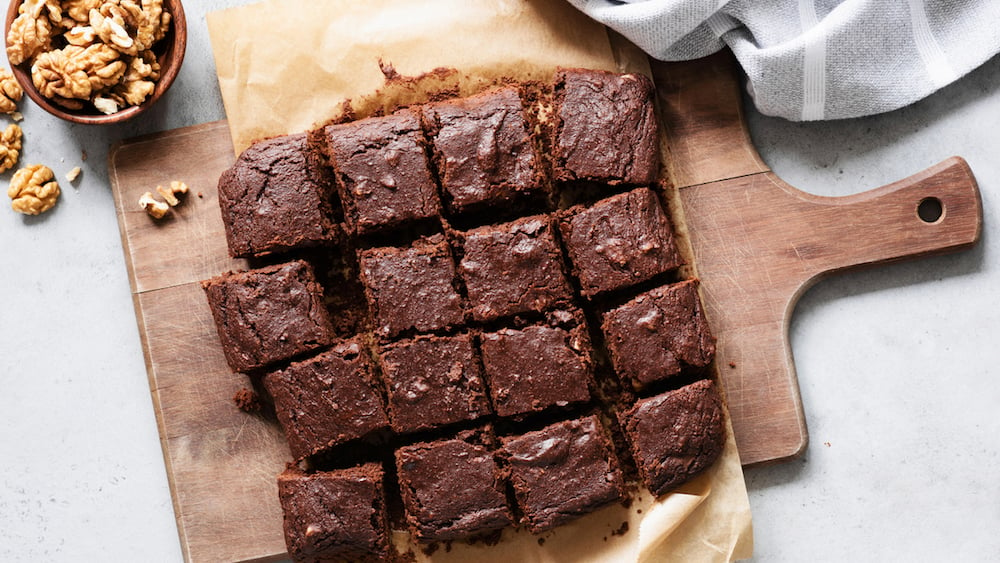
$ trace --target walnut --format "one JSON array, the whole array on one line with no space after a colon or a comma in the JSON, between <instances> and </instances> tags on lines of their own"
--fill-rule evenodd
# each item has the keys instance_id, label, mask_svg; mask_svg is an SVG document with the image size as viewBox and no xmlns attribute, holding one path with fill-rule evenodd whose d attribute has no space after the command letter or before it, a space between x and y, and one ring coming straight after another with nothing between
<instances>
[{"instance_id":1,"label":"walnut","mask_svg":"<svg viewBox=\"0 0 1000 563\"><path fill-rule=\"evenodd\" d=\"M119 59L119 53L105 44L95 44L88 47L69 45L60 50L50 51L40 54L32 66L32 79L35 86L42 95L59 102L58 98L67 99L89 100L93 91L101 91L119 82L126 69L125 63Z\"/></svg>"},{"instance_id":2,"label":"walnut","mask_svg":"<svg viewBox=\"0 0 1000 563\"><path fill-rule=\"evenodd\" d=\"M128 55L137 55L139 52L150 48L154 42L154 36L155 26L150 25L146 14L139 5L132 0L107 0L98 9L94 9L89 12L89 23L103 42Z\"/></svg>"},{"instance_id":3,"label":"walnut","mask_svg":"<svg viewBox=\"0 0 1000 563\"><path fill-rule=\"evenodd\" d=\"M16 163L19 157L22 146L22 130L17 124L9 124L0 136L0 173L5 172L13 167Z\"/></svg>"},{"instance_id":4,"label":"walnut","mask_svg":"<svg viewBox=\"0 0 1000 563\"><path fill-rule=\"evenodd\" d=\"M151 216L156 219L162 219L170 210L170 206L166 203L157 200L151 192L146 192L139 198L139 205Z\"/></svg>"},{"instance_id":5,"label":"walnut","mask_svg":"<svg viewBox=\"0 0 1000 563\"><path fill-rule=\"evenodd\" d=\"M21 13L12 23L7 35L7 52L9 62L14 65L18 65L30 60L40 53L51 49L53 34L52 22L46 17L35 17L28 13Z\"/></svg>"},{"instance_id":6,"label":"walnut","mask_svg":"<svg viewBox=\"0 0 1000 563\"><path fill-rule=\"evenodd\" d=\"M59 0L24 0L18 8L19 15L29 15L34 18L46 18L53 24L62 24L62 8Z\"/></svg>"},{"instance_id":7,"label":"walnut","mask_svg":"<svg viewBox=\"0 0 1000 563\"><path fill-rule=\"evenodd\" d=\"M12 115L17 109L17 104L21 99L23 95L23 90L11 72L4 68L0 68L0 112Z\"/></svg>"},{"instance_id":8,"label":"walnut","mask_svg":"<svg viewBox=\"0 0 1000 563\"><path fill-rule=\"evenodd\" d=\"M118 112L122 104L117 100L111 97L101 96L96 96L92 101L95 108L99 111L107 115L110 115Z\"/></svg>"},{"instance_id":9,"label":"walnut","mask_svg":"<svg viewBox=\"0 0 1000 563\"><path fill-rule=\"evenodd\" d=\"M16 211L24 214L37 215L51 209L56 203L60 194L58 183L54 179L54 174L51 169L42 164L28 166L17 171L11 180L8 190L8 195L12 201L12 208Z\"/></svg>"},{"instance_id":10,"label":"walnut","mask_svg":"<svg viewBox=\"0 0 1000 563\"><path fill-rule=\"evenodd\" d=\"M76 26L65 32L63 36L66 40L68 44L76 46L85 47L92 45L97 41L98 37L92 26L87 25L85 26Z\"/></svg>"},{"instance_id":11,"label":"walnut","mask_svg":"<svg viewBox=\"0 0 1000 563\"><path fill-rule=\"evenodd\" d=\"M161 40L169 30L171 19L170 13L163 10L163 4L162 0L141 0L141 7L146 16L147 24L151 29L151 35L154 43Z\"/></svg>"},{"instance_id":12,"label":"walnut","mask_svg":"<svg viewBox=\"0 0 1000 563\"><path fill-rule=\"evenodd\" d=\"M89 24L89 11L92 9L99 9L104 0L62 0L62 4L64 12L71 19L78 23Z\"/></svg>"},{"instance_id":13,"label":"walnut","mask_svg":"<svg viewBox=\"0 0 1000 563\"><path fill-rule=\"evenodd\" d=\"M129 61L129 65L120 83L113 89L113 93L128 105L139 105L155 90L155 82L159 77L160 67L151 51L144 51L141 55L133 58ZM147 62L147 57L151 58L151 62Z\"/></svg>"},{"instance_id":14,"label":"walnut","mask_svg":"<svg viewBox=\"0 0 1000 563\"><path fill-rule=\"evenodd\" d=\"M187 194L189 190L187 185L185 183L178 181L172 181L169 187L165 187L160 185L156 186L156 192L161 195L169 206L174 207L181 203L175 194Z\"/></svg>"}]
</instances>

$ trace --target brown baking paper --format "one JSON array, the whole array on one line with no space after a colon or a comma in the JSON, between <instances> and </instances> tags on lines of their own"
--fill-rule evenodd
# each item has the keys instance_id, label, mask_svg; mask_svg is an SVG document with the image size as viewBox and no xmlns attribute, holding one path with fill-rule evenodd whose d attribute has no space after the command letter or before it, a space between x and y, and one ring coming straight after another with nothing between
<instances>
[{"instance_id":1,"label":"brown baking paper","mask_svg":"<svg viewBox=\"0 0 1000 563\"><path fill-rule=\"evenodd\" d=\"M308 130L340 115L348 99L359 117L397 104L424 101L430 91L452 88L467 96L504 77L520 80L549 80L557 66L594 68L650 74L645 56L561 0L367 0L271 0L209 14L207 18L221 90L236 152L259 138ZM458 542L427 556L401 531L393 539L402 549L412 549L419 561L574 561L723 562L749 557L752 551L751 516L741 467L730 426L722 458L702 476L658 500L643 488L629 508L613 505L538 537L521 530L507 529L496 546ZM415 77L432 73L421 80L387 80L380 63L404 76Z\"/></svg>"}]
</instances>

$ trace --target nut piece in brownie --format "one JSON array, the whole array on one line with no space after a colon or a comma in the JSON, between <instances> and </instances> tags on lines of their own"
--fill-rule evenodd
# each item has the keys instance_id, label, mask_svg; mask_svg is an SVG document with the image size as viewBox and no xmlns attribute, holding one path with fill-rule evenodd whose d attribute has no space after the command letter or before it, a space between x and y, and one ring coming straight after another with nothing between
<instances>
[{"instance_id":1,"label":"nut piece in brownie","mask_svg":"<svg viewBox=\"0 0 1000 563\"><path fill-rule=\"evenodd\" d=\"M480 536L503 528L512 523L512 517L506 501L505 485L493 456L491 431L462 432L455 438L414 444L402 447L396 451L397 472L408 524L412 533L420 541L440 541L464 539Z\"/></svg>"},{"instance_id":2,"label":"nut piece in brownie","mask_svg":"<svg viewBox=\"0 0 1000 563\"><path fill-rule=\"evenodd\" d=\"M523 202L528 197L540 195L543 189L537 169L539 158L536 153L518 91L511 86L469 97L428 104L423 109L424 122L433 146L433 153L446 205L451 212L456 213L492 206Z\"/></svg>"},{"instance_id":3,"label":"nut piece in brownie","mask_svg":"<svg viewBox=\"0 0 1000 563\"><path fill-rule=\"evenodd\" d=\"M360 466L341 470L306 473L293 466L278 475L278 494L284 517L283 524L286 545L291 559L297 563L325 561L351 561L364 562L387 561L391 553L382 468L379 464L371 463Z\"/></svg>"},{"instance_id":4,"label":"nut piece in brownie","mask_svg":"<svg viewBox=\"0 0 1000 563\"><path fill-rule=\"evenodd\" d=\"M591 397L589 390L592 382L591 346L582 314L565 311L555 311L549 315L550 325L538 324L519 329L503 328L495 332L482 334L481 341L483 363L495 411L499 416L513 417L589 401Z\"/></svg>"},{"instance_id":5,"label":"nut piece in brownie","mask_svg":"<svg viewBox=\"0 0 1000 563\"><path fill-rule=\"evenodd\" d=\"M560 181L587 181L634 185L651 184L657 179L659 165L658 133L653 104L654 87L650 78L640 74L618 74L599 70L565 69L557 73L555 85L555 129L552 144L554 178Z\"/></svg>"},{"instance_id":6,"label":"nut piece in brownie","mask_svg":"<svg viewBox=\"0 0 1000 563\"><path fill-rule=\"evenodd\" d=\"M459 271L465 283L473 318L478 321L487 321L528 312L542 312L571 301L571 290L563 271L561 253L553 235L549 217L544 214L522 218L505 224L485 226L461 234L464 254L459 264Z\"/></svg>"},{"instance_id":7,"label":"nut piece in brownie","mask_svg":"<svg viewBox=\"0 0 1000 563\"><path fill-rule=\"evenodd\" d=\"M244 272L230 272L202 282L218 331L227 362L234 371L243 372L260 368L327 345L332 341L332 330L327 311L323 305L323 290L317 282L312 267L306 262L300 260Z\"/></svg>"},{"instance_id":8,"label":"nut piece in brownie","mask_svg":"<svg viewBox=\"0 0 1000 563\"><path fill-rule=\"evenodd\" d=\"M383 338L395 336L406 331L428 332L448 328L462 323L464 316L461 298L455 287L456 273L450 250L442 234L417 240L408 248L385 247L365 250L360 253L360 272L376 333Z\"/></svg>"},{"instance_id":9,"label":"nut piece in brownie","mask_svg":"<svg viewBox=\"0 0 1000 563\"><path fill-rule=\"evenodd\" d=\"M623 478L609 438L595 414L581 419L558 422L542 429L502 440L503 445L500 454L507 464L518 505L531 532L540 533L570 521L623 498L625 494Z\"/></svg>"},{"instance_id":10,"label":"nut piece in brownie","mask_svg":"<svg viewBox=\"0 0 1000 563\"><path fill-rule=\"evenodd\" d=\"M263 140L252 145L239 156L234 164L221 175L218 185L219 202L230 253L233 257L248 257L323 244L336 238L337 229L330 200L333 191L332 180L323 170L319 156L310 150L305 132Z\"/></svg>"},{"instance_id":11,"label":"nut piece in brownie","mask_svg":"<svg viewBox=\"0 0 1000 563\"><path fill-rule=\"evenodd\" d=\"M367 436L388 426L388 420L370 361L359 338L338 341L331 349L307 360L291 364L287 369L266 373L263 379L264 386L274 399L275 411L284 431L293 457L297 460L322 452L334 446Z\"/></svg>"},{"instance_id":12,"label":"nut piece in brownie","mask_svg":"<svg viewBox=\"0 0 1000 563\"><path fill-rule=\"evenodd\" d=\"M637 401L633 407L618 416L644 484L654 495L662 495L687 481L714 463L723 451L725 432L721 398L713 382L707 379L695 382L679 389Z\"/></svg>"},{"instance_id":13,"label":"nut piece in brownie","mask_svg":"<svg viewBox=\"0 0 1000 563\"><path fill-rule=\"evenodd\" d=\"M671 224L653 191L648 188L641 188L602 200L589 207L576 206L564 214L560 223L562 237L569 255L573 271L580 283L582 294L589 296L637 284L678 267L683 263L675 243Z\"/></svg>"},{"instance_id":14,"label":"nut piece in brownie","mask_svg":"<svg viewBox=\"0 0 1000 563\"><path fill-rule=\"evenodd\" d=\"M352 122L327 126L323 131L327 155L335 170L338 189L343 204L348 225L358 234L367 234L438 216L440 208L437 192L425 150L425 143L417 110L404 109L387 116L373 117Z\"/></svg>"},{"instance_id":15,"label":"nut piece in brownie","mask_svg":"<svg viewBox=\"0 0 1000 563\"><path fill-rule=\"evenodd\" d=\"M380 351L380 362L387 392L390 422L393 430L400 433L406 433L436 428L456 422L472 420L489 413L489 409L479 363L475 355L472 338L468 333L452 336L427 335L400 341L384 346Z\"/></svg>"},{"instance_id":16,"label":"nut piece in brownie","mask_svg":"<svg viewBox=\"0 0 1000 563\"><path fill-rule=\"evenodd\" d=\"M689 370L699 370L709 365L715 354L715 342L703 314L695 279L657 288L641 294L617 308L605 313L602 327L613 364L623 382L638 390L654 382L666 379Z\"/></svg>"}]
</instances>

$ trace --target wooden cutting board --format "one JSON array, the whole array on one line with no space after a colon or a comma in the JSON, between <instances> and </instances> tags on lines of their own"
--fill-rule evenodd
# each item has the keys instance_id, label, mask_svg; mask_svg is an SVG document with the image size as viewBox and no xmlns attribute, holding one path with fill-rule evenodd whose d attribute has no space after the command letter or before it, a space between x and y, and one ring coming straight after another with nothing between
<instances>
[{"instance_id":1,"label":"wooden cutting board","mask_svg":"<svg viewBox=\"0 0 1000 563\"><path fill-rule=\"evenodd\" d=\"M897 183L854 196L839 198L816 197L790 187L769 171L752 146L744 122L735 67L728 53L689 63L654 64L660 109L669 143L668 172L678 192L710 322L719 341L717 361L743 465L780 461L802 453L807 443L807 430L787 336L789 318L799 295L823 275L852 268L966 248L977 243L981 228L981 203L975 181L966 163L956 157ZM228 371L199 281L245 263L229 259L217 202L216 181L234 159L227 123L220 121L124 141L109 156L110 173L145 357L183 547L187 560L223 561L280 558L284 551L278 503L261 503L259 494L229 495L222 504L212 492L250 487L249 483L273 482L275 471L290 457L279 428L272 422L243 413L225 399L249 384L245 376ZM169 219L155 223L135 204L142 193L171 180L184 180L193 191ZM921 220L917 208L926 200L942 209L937 220ZM240 531L199 526L206 514ZM218 541L223 537L255 538L250 542Z\"/></svg>"}]
</instances>

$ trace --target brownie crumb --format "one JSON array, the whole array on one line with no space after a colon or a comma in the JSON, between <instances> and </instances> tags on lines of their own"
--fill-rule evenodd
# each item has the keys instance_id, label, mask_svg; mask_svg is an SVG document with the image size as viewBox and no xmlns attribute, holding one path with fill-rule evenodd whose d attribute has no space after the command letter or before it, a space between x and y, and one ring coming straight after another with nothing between
<instances>
[{"instance_id":1,"label":"brownie crumb","mask_svg":"<svg viewBox=\"0 0 1000 563\"><path fill-rule=\"evenodd\" d=\"M432 542L425 545L421 546L422 553L428 557L431 557L440 548L440 544L436 542Z\"/></svg>"},{"instance_id":2,"label":"brownie crumb","mask_svg":"<svg viewBox=\"0 0 1000 563\"><path fill-rule=\"evenodd\" d=\"M621 536L628 532L629 528L629 524L628 521L623 521L621 525L615 530L611 531L612 536Z\"/></svg>"},{"instance_id":3,"label":"brownie crumb","mask_svg":"<svg viewBox=\"0 0 1000 563\"><path fill-rule=\"evenodd\" d=\"M737 366L736 362L730 361L728 364L730 368L731 368L735 369Z\"/></svg>"},{"instance_id":4,"label":"brownie crumb","mask_svg":"<svg viewBox=\"0 0 1000 563\"><path fill-rule=\"evenodd\" d=\"M539 546L543 546L545 543L545 538L541 537L537 539L537 542Z\"/></svg>"},{"instance_id":5,"label":"brownie crumb","mask_svg":"<svg viewBox=\"0 0 1000 563\"><path fill-rule=\"evenodd\" d=\"M255 413L260 412L262 408L259 395L254 391L244 387L236 392L232 399L238 408L243 411L249 413Z\"/></svg>"}]
</instances>

